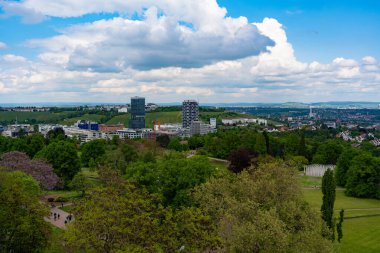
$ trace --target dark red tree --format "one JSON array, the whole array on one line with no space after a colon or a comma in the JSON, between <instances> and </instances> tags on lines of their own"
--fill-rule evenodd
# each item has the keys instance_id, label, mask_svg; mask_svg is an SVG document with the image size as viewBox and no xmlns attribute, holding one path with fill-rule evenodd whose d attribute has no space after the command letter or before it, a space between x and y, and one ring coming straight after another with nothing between
<instances>
[{"instance_id":1,"label":"dark red tree","mask_svg":"<svg viewBox=\"0 0 380 253\"><path fill-rule=\"evenodd\" d=\"M30 175L39 182L42 188L50 190L56 187L59 183L59 179L57 175L53 171L53 167L49 164L42 160L32 160L24 153L16 151L14 151L3 154L0 159L0 166L10 171L21 171Z\"/></svg>"},{"instance_id":2,"label":"dark red tree","mask_svg":"<svg viewBox=\"0 0 380 253\"><path fill-rule=\"evenodd\" d=\"M241 148L234 151L232 151L228 159L230 161L229 170L235 173L239 173L251 165L251 162L253 158L257 157L257 153L249 149L245 148Z\"/></svg>"}]
</instances>

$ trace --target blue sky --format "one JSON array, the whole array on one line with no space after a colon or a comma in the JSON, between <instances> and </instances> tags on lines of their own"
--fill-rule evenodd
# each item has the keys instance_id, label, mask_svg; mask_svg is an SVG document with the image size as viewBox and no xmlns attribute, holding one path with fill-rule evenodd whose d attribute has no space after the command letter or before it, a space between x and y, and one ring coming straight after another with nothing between
<instances>
[{"instance_id":1,"label":"blue sky","mask_svg":"<svg viewBox=\"0 0 380 253\"><path fill-rule=\"evenodd\" d=\"M111 0L107 1L39 0L6 1L0 0L0 100L7 102L66 102L84 100L91 102L124 102L126 95L143 95L157 102L172 102L190 97L212 102L281 102L292 101L309 102L333 100L380 101L380 96L376 93L380 88L379 62L380 56L380 1L343 1L225 0L179 0L174 4L167 0L154 0L133 1Z\"/></svg>"}]
</instances>

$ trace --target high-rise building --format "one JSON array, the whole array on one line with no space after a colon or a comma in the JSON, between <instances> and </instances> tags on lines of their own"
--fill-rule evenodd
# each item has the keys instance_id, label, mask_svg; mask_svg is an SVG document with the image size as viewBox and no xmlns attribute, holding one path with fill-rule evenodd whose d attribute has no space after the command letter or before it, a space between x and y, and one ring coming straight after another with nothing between
<instances>
[{"instance_id":1,"label":"high-rise building","mask_svg":"<svg viewBox=\"0 0 380 253\"><path fill-rule=\"evenodd\" d=\"M216 118L210 118L210 124L212 128L216 128L217 126L217 122Z\"/></svg>"},{"instance_id":2,"label":"high-rise building","mask_svg":"<svg viewBox=\"0 0 380 253\"><path fill-rule=\"evenodd\" d=\"M198 121L199 119L199 106L197 101L193 100L185 100L184 102L183 100L182 111L182 124L184 128L186 128L190 127L191 123L194 121Z\"/></svg>"},{"instance_id":3,"label":"high-rise building","mask_svg":"<svg viewBox=\"0 0 380 253\"><path fill-rule=\"evenodd\" d=\"M129 123L129 127L133 129L140 129L145 128L145 98L141 97L132 97L131 100L131 118Z\"/></svg>"}]
</instances>

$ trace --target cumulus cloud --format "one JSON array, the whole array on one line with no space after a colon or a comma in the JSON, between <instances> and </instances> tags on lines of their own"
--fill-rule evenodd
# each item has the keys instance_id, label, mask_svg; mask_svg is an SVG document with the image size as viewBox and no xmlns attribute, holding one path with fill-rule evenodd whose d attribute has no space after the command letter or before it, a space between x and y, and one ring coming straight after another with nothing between
<instances>
[{"instance_id":1,"label":"cumulus cloud","mask_svg":"<svg viewBox=\"0 0 380 253\"><path fill-rule=\"evenodd\" d=\"M3 60L7 61L8 62L25 62L27 61L26 58L25 58L21 56L11 54L7 54L3 56L2 55Z\"/></svg>"},{"instance_id":2,"label":"cumulus cloud","mask_svg":"<svg viewBox=\"0 0 380 253\"><path fill-rule=\"evenodd\" d=\"M260 32L255 24L250 24L245 17L233 18L223 16L215 21L209 22L203 17L198 20L193 17L188 19L195 23L187 24L179 22L187 17L183 16L160 14L158 9L154 6L147 9L142 20L134 20L118 17L108 20L102 20L86 24L77 25L65 30L62 35L47 39L30 41L29 45L42 46L48 51L39 56L45 61L57 64L66 64L67 68L73 70L86 70L102 72L117 72L127 68L131 68L143 70L170 67L178 67L187 68L200 67L224 60L235 60L256 55L266 51L268 46L274 46L274 42Z\"/></svg>"},{"instance_id":3,"label":"cumulus cloud","mask_svg":"<svg viewBox=\"0 0 380 253\"><path fill-rule=\"evenodd\" d=\"M186 0L181 1L157 0L126 1L122 0L104 1L98 0L86 1L58 0L54 1L42 0L27 0L18 2L6 1L13 4L13 9L4 9L7 16L19 8L26 12L31 11L42 18L51 17L74 17L91 13L106 12L110 13L117 12L123 15L110 19L75 25L60 31L60 35L44 39L30 40L28 45L38 47L41 51L38 60L32 61L16 55L0 55L0 93L8 93L1 100L18 98L21 93L29 99L43 101L60 100L92 102L96 101L125 102L133 95L142 95L155 102L170 102L190 98L198 99L202 102L266 102L343 100L379 100L378 94L374 91L380 90L380 70L378 61L373 56L366 56L359 60L349 59L339 55L331 63L309 62L301 62L296 58L293 47L289 42L284 27L276 19L266 18L261 22L251 23L244 17L232 18L227 16L227 10L221 7L213 0ZM132 14L138 15L139 19L131 19Z\"/></svg>"},{"instance_id":4,"label":"cumulus cloud","mask_svg":"<svg viewBox=\"0 0 380 253\"><path fill-rule=\"evenodd\" d=\"M7 47L7 45L3 42L0 41L0 50L8 48Z\"/></svg>"}]
</instances>

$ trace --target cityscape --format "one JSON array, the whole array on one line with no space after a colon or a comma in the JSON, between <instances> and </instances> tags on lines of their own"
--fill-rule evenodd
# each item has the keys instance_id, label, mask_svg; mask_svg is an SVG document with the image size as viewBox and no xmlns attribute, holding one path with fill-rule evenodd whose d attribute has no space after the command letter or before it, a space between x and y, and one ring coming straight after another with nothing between
<instances>
[{"instance_id":1,"label":"cityscape","mask_svg":"<svg viewBox=\"0 0 380 253\"><path fill-rule=\"evenodd\" d=\"M304 253L380 253L380 64L380 1L364 0L343 1L265 0L158 0L0 0L0 253Z\"/></svg>"}]
</instances>

